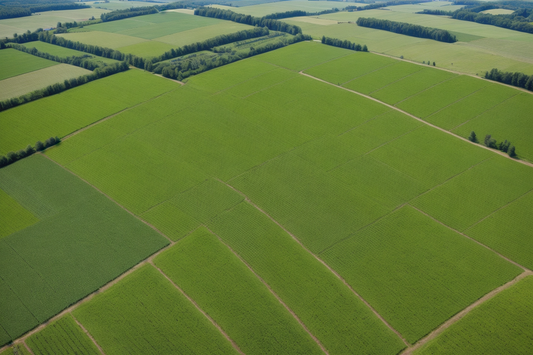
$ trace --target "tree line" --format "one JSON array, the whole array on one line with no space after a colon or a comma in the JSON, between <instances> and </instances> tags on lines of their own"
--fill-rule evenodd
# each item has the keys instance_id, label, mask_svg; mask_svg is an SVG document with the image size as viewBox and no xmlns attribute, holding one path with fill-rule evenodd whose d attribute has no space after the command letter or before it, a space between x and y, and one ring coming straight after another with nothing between
<instances>
[{"instance_id":1,"label":"tree line","mask_svg":"<svg viewBox=\"0 0 533 355\"><path fill-rule=\"evenodd\" d=\"M342 40L323 36L321 42L328 45L337 47L344 48L356 51L361 51L368 52L368 49L366 45L361 46L360 44L353 43L349 41L345 40Z\"/></svg>"},{"instance_id":2,"label":"tree line","mask_svg":"<svg viewBox=\"0 0 533 355\"><path fill-rule=\"evenodd\" d=\"M2 101L0 101L0 112L19 105L45 97L53 95L98 79L120 72L125 71L129 69L128 65L124 62L111 64L104 67L96 68L92 73L75 78L65 80L64 82L57 83L21 96L17 98L13 98Z\"/></svg>"},{"instance_id":3,"label":"tree line","mask_svg":"<svg viewBox=\"0 0 533 355\"><path fill-rule=\"evenodd\" d=\"M182 80L192 75L198 74L242 59L270 51L295 43L312 39L309 35L298 34L290 39L285 39L256 48L250 47L249 52L234 53L228 53L221 55L215 55L210 58L203 58L197 59L193 58L184 60L177 60L169 62L162 62L158 64L153 68L153 72L157 74L161 74L165 77L178 80Z\"/></svg>"},{"instance_id":4,"label":"tree line","mask_svg":"<svg viewBox=\"0 0 533 355\"><path fill-rule=\"evenodd\" d=\"M51 137L44 142L39 141L35 144L35 148L29 145L24 149L22 149L17 152L12 151L7 153L6 156L0 155L0 168L7 166L15 162L24 158L33 155L37 151L42 151L47 148L60 143L61 140L57 137Z\"/></svg>"},{"instance_id":5,"label":"tree line","mask_svg":"<svg viewBox=\"0 0 533 355\"><path fill-rule=\"evenodd\" d=\"M288 24L274 19L270 19L255 17L250 15L238 14L230 10L226 10L214 8L201 7L193 11L195 15L214 18L227 20L252 26L266 27L270 30L288 33L294 35L301 34L302 32L301 28L297 26Z\"/></svg>"},{"instance_id":6,"label":"tree line","mask_svg":"<svg viewBox=\"0 0 533 355\"><path fill-rule=\"evenodd\" d=\"M484 139L484 145L490 148L499 150L506 153L511 157L516 157L516 149L514 145L510 145L512 143L506 140L502 142L498 143L490 134L487 134ZM468 138L468 139L475 143L479 143L476 134L473 130Z\"/></svg>"},{"instance_id":7,"label":"tree line","mask_svg":"<svg viewBox=\"0 0 533 355\"><path fill-rule=\"evenodd\" d=\"M103 22L113 21L127 18L132 17L145 15L157 13L159 11L153 6L148 6L146 7L139 7L133 8L117 10L107 13L103 13L100 17Z\"/></svg>"},{"instance_id":8,"label":"tree line","mask_svg":"<svg viewBox=\"0 0 533 355\"><path fill-rule=\"evenodd\" d=\"M90 6L88 5L70 2L66 2L64 3L38 4L24 5L17 4L16 6L0 6L0 19L15 18L27 16L31 16L32 13L39 12L62 10L80 9L85 8L90 8Z\"/></svg>"},{"instance_id":9,"label":"tree line","mask_svg":"<svg viewBox=\"0 0 533 355\"><path fill-rule=\"evenodd\" d=\"M473 22L500 27L522 32L533 33L533 26L529 23L533 21L533 17L531 14L526 18L519 14L503 15L495 15L478 13L467 10L459 10L453 13L452 18L454 19Z\"/></svg>"},{"instance_id":10,"label":"tree line","mask_svg":"<svg viewBox=\"0 0 533 355\"><path fill-rule=\"evenodd\" d=\"M453 16L453 15L455 11L448 11L433 9L425 9L423 10L415 13L418 14L432 15L443 16Z\"/></svg>"},{"instance_id":11,"label":"tree line","mask_svg":"<svg viewBox=\"0 0 533 355\"><path fill-rule=\"evenodd\" d=\"M406 23L386 20L382 20L374 18L366 18L360 17L356 22L358 26L374 28L402 34L415 37L426 38L448 43L452 43L457 41L456 37L447 31L445 30L428 27Z\"/></svg>"},{"instance_id":12,"label":"tree line","mask_svg":"<svg viewBox=\"0 0 533 355\"><path fill-rule=\"evenodd\" d=\"M526 89L526 90L533 91L533 75L529 75L519 72L504 72L494 68L490 72L486 72L484 78L491 80L496 81L510 85Z\"/></svg>"},{"instance_id":13,"label":"tree line","mask_svg":"<svg viewBox=\"0 0 533 355\"><path fill-rule=\"evenodd\" d=\"M217 36L218 37L211 38L204 41L195 43L167 51L162 55L152 59L152 63L158 62L205 50L210 50L214 47L247 39L260 37L269 35L269 30L265 27L256 27L249 30L245 30L230 34Z\"/></svg>"}]
</instances>

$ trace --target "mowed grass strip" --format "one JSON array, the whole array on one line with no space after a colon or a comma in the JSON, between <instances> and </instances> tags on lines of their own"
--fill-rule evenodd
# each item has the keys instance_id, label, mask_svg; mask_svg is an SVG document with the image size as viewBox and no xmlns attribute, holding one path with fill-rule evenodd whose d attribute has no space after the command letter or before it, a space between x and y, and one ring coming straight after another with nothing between
<instances>
[{"instance_id":1,"label":"mowed grass strip","mask_svg":"<svg viewBox=\"0 0 533 355\"><path fill-rule=\"evenodd\" d=\"M41 69L56 65L59 63L42 58L10 48L7 48L0 51L0 61L2 64L0 67L0 80L2 80L22 74Z\"/></svg>"},{"instance_id":2,"label":"mowed grass strip","mask_svg":"<svg viewBox=\"0 0 533 355\"><path fill-rule=\"evenodd\" d=\"M259 353L318 354L323 352L305 330L243 262L212 234L204 228L196 231L176 245L158 256L153 262L170 278L225 330L229 337L234 340L244 353Z\"/></svg>"},{"instance_id":3,"label":"mowed grass strip","mask_svg":"<svg viewBox=\"0 0 533 355\"><path fill-rule=\"evenodd\" d=\"M503 291L491 299L475 308L471 312L449 327L423 347L413 354L420 355L426 355L455 354L459 355L482 354L525 354L529 353L533 345L531 337L533 330L533 299L531 295L533 291L533 276L529 276L510 288Z\"/></svg>"},{"instance_id":4,"label":"mowed grass strip","mask_svg":"<svg viewBox=\"0 0 533 355\"><path fill-rule=\"evenodd\" d=\"M533 169L500 156L494 157L464 172L416 199L412 204L447 225L457 230L462 231L484 217L533 189ZM515 183L508 183L508 176L513 176Z\"/></svg>"},{"instance_id":5,"label":"mowed grass strip","mask_svg":"<svg viewBox=\"0 0 533 355\"><path fill-rule=\"evenodd\" d=\"M28 345L32 350L35 355L73 354L86 355L99 355L100 351L86 334L79 326L70 314L66 315L48 325L42 330L29 337L26 341Z\"/></svg>"},{"instance_id":6,"label":"mowed grass strip","mask_svg":"<svg viewBox=\"0 0 533 355\"><path fill-rule=\"evenodd\" d=\"M91 74L91 71L80 67L62 63L60 64L37 70L6 79L0 81L0 101L18 97L57 83L62 83L66 80L73 78L77 78L81 76Z\"/></svg>"},{"instance_id":7,"label":"mowed grass strip","mask_svg":"<svg viewBox=\"0 0 533 355\"><path fill-rule=\"evenodd\" d=\"M341 274L343 278L411 343L414 343L453 315L493 289L505 283L521 273L521 269L509 263L492 252L454 232L409 206L405 206L377 222L360 231L321 254L325 261Z\"/></svg>"},{"instance_id":8,"label":"mowed grass strip","mask_svg":"<svg viewBox=\"0 0 533 355\"><path fill-rule=\"evenodd\" d=\"M330 354L367 354L371 353L382 354L397 354L404 346L403 342L373 314L369 308L350 291L348 287L311 254L305 250L285 232L265 215L247 203L241 203L233 209L224 213L208 223L209 227L227 243L257 273L296 314L325 347Z\"/></svg>"},{"instance_id":9,"label":"mowed grass strip","mask_svg":"<svg viewBox=\"0 0 533 355\"><path fill-rule=\"evenodd\" d=\"M62 93L48 97L13 108L0 113L0 124L3 128L0 132L0 154L5 154L10 151L17 151L24 148L29 144L34 145L37 140L43 141L52 136L63 137L94 122L179 87L176 83L139 70L130 70L125 72L106 77L66 91Z\"/></svg>"},{"instance_id":10,"label":"mowed grass strip","mask_svg":"<svg viewBox=\"0 0 533 355\"><path fill-rule=\"evenodd\" d=\"M533 192L529 192L515 201L504 207L467 229L464 233L486 245L514 261L530 269L533 269L533 257L531 253L533 246L533 236L531 232L533 229L533 219L530 218L533 207Z\"/></svg>"},{"instance_id":11,"label":"mowed grass strip","mask_svg":"<svg viewBox=\"0 0 533 355\"><path fill-rule=\"evenodd\" d=\"M31 225L39 221L37 217L36 217L29 211L22 206L14 199L0 189L0 214L2 217L2 222L0 225L0 238L2 238Z\"/></svg>"},{"instance_id":12,"label":"mowed grass strip","mask_svg":"<svg viewBox=\"0 0 533 355\"><path fill-rule=\"evenodd\" d=\"M0 303L0 323L12 339L16 338L107 283L166 245L166 239L69 172L41 155L34 155L0 170L0 188L41 220L0 240L0 277L3 281L2 291L7 293Z\"/></svg>"},{"instance_id":13,"label":"mowed grass strip","mask_svg":"<svg viewBox=\"0 0 533 355\"><path fill-rule=\"evenodd\" d=\"M106 354L145 354L178 353L182 352L204 354L237 354L233 347L207 318L177 289L159 272L152 265L144 265L101 294L77 308L73 314L95 339Z\"/></svg>"}]
</instances>

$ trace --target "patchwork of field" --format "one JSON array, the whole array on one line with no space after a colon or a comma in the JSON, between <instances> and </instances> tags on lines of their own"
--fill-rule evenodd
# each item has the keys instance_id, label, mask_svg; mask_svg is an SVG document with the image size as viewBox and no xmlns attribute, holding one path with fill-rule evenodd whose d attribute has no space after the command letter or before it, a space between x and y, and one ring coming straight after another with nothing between
<instances>
[{"instance_id":1,"label":"patchwork of field","mask_svg":"<svg viewBox=\"0 0 533 355\"><path fill-rule=\"evenodd\" d=\"M498 86L519 96L522 92L480 80L378 56L305 42L234 63L190 78L187 84L119 114L65 140L45 153L48 157L84 179L178 243L156 257L153 263L204 310L245 353L294 345L294 352L311 353L320 350L309 336L273 297L274 292L329 353L367 353L396 354L408 344L415 343L462 309L524 271L463 234L469 235L513 260L530 266L531 260L526 251L531 238L525 218L533 187L533 172L531 168L464 141L374 101L300 74L301 70L345 85L357 85L359 78L375 74L380 86L369 80L360 84L385 101L428 118L464 98L485 91L496 98ZM191 340L189 323L175 326L168 304L188 305L181 293L149 264L73 312L106 353L136 353L151 348L167 353ZM402 76L376 75L395 65ZM191 323L211 328L210 324L188 315ZM221 341L209 343L218 349L229 344L220 336ZM517 222L498 226L512 213ZM120 313L132 318L116 323ZM159 315L166 318L161 323L151 321Z\"/></svg>"},{"instance_id":2,"label":"patchwork of field","mask_svg":"<svg viewBox=\"0 0 533 355\"><path fill-rule=\"evenodd\" d=\"M99 18L102 13L110 12L109 10L90 8L85 9L73 10L52 11L36 13L31 16L23 17L19 18L5 19L0 20L0 38L13 37L14 32L15 33L21 34L29 30L34 31L40 28L47 28L56 27L57 23L80 21L88 20L92 17Z\"/></svg>"},{"instance_id":3,"label":"patchwork of field","mask_svg":"<svg viewBox=\"0 0 533 355\"><path fill-rule=\"evenodd\" d=\"M318 12L335 8L343 9L347 6L365 6L365 3L352 2L348 4L340 1L317 1L295 0L291 0L287 1L272 2L248 6L243 6L240 1L235 3L238 7L219 5L211 5L211 7L226 9L239 13L258 17L262 17L270 14L298 10L309 12Z\"/></svg>"},{"instance_id":4,"label":"patchwork of field","mask_svg":"<svg viewBox=\"0 0 533 355\"><path fill-rule=\"evenodd\" d=\"M59 64L57 65L51 66L44 69L34 71L6 79L0 81L0 101L21 96L31 92L57 83L61 83L65 80L93 73L89 70L67 64Z\"/></svg>"},{"instance_id":5,"label":"patchwork of field","mask_svg":"<svg viewBox=\"0 0 533 355\"><path fill-rule=\"evenodd\" d=\"M512 354L525 354L530 352L533 345L531 334L533 330L533 299L530 295L533 291L533 276L527 276L509 289L505 290L477 308L432 340L425 346L414 353L418 355L423 354L497 354L507 353Z\"/></svg>"},{"instance_id":6,"label":"patchwork of field","mask_svg":"<svg viewBox=\"0 0 533 355\"><path fill-rule=\"evenodd\" d=\"M103 78L53 96L41 99L29 105L19 106L0 113L0 123L4 129L0 130L0 154L4 155L10 151L17 151L24 148L29 144L33 145L39 140L43 141L52 136L63 137L77 130L118 112L161 95L178 87L176 83L160 78L139 70L132 69L126 72Z\"/></svg>"},{"instance_id":7,"label":"patchwork of field","mask_svg":"<svg viewBox=\"0 0 533 355\"><path fill-rule=\"evenodd\" d=\"M227 21L175 12L161 12L161 13L86 26L72 33L60 35L74 41L116 49L124 53L129 53L143 57L151 57L160 55L173 48L205 40L219 35L232 33L252 28L249 26Z\"/></svg>"},{"instance_id":8,"label":"patchwork of field","mask_svg":"<svg viewBox=\"0 0 533 355\"><path fill-rule=\"evenodd\" d=\"M0 310L0 345L15 339L118 276L168 243L165 238L135 218L78 178L48 159L40 155L35 155L0 170L0 187L10 198L9 204L17 208L19 215L24 214L24 226L14 226L10 234L0 239L0 291L1 295ZM7 217L16 217L13 213ZM36 338L36 344L42 342Z\"/></svg>"},{"instance_id":9,"label":"patchwork of field","mask_svg":"<svg viewBox=\"0 0 533 355\"><path fill-rule=\"evenodd\" d=\"M0 81L23 74L53 66L59 64L59 63L35 56L10 48L0 50L0 60L2 64L0 67Z\"/></svg>"},{"instance_id":10,"label":"patchwork of field","mask_svg":"<svg viewBox=\"0 0 533 355\"><path fill-rule=\"evenodd\" d=\"M360 52L337 58L305 70L305 73L344 87L373 97L396 107L465 138L474 130L482 141L486 134L491 134L498 142L508 140L517 147L518 156L533 162L533 146L529 135L533 128L533 123L529 118L529 113L533 107L533 95L492 82L436 69L426 66L400 61L391 58Z\"/></svg>"}]
</instances>

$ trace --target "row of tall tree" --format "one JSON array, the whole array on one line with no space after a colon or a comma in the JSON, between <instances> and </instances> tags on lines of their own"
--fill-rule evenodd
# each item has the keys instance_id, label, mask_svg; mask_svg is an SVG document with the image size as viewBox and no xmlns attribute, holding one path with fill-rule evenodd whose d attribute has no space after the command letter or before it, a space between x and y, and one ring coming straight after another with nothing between
<instances>
[{"instance_id":1,"label":"row of tall tree","mask_svg":"<svg viewBox=\"0 0 533 355\"><path fill-rule=\"evenodd\" d=\"M8 152L6 156L0 155L0 168L7 166L15 162L24 158L33 155L37 151L42 151L47 148L54 145L58 144L61 140L57 137L51 137L43 143L39 141L35 144L35 148L29 145L24 149L22 149L17 152Z\"/></svg>"},{"instance_id":2,"label":"row of tall tree","mask_svg":"<svg viewBox=\"0 0 533 355\"><path fill-rule=\"evenodd\" d=\"M449 43L457 42L457 38L446 30L439 29L417 25L407 23L371 18L360 17L356 22L358 26L374 28L402 34L415 37L426 38Z\"/></svg>"},{"instance_id":3,"label":"row of tall tree","mask_svg":"<svg viewBox=\"0 0 533 355\"><path fill-rule=\"evenodd\" d=\"M107 13L103 13L100 17L103 22L113 21L132 17L145 15L157 13L159 11L153 6L148 6L146 7L134 7L127 9L114 10L114 11Z\"/></svg>"},{"instance_id":4,"label":"row of tall tree","mask_svg":"<svg viewBox=\"0 0 533 355\"><path fill-rule=\"evenodd\" d=\"M533 75L529 75L519 72L504 72L494 68L490 72L486 72L484 77L487 79L496 81L504 83L510 85L526 89L526 90L533 91Z\"/></svg>"},{"instance_id":5,"label":"row of tall tree","mask_svg":"<svg viewBox=\"0 0 533 355\"><path fill-rule=\"evenodd\" d=\"M91 73L77 78L68 79L63 82L57 83L21 96L17 98L13 98L6 100L0 102L0 112L16 106L45 97L59 93L74 87L82 85L91 81L111 75L120 72L128 70L129 66L124 62L112 64L96 69Z\"/></svg>"},{"instance_id":6,"label":"row of tall tree","mask_svg":"<svg viewBox=\"0 0 533 355\"><path fill-rule=\"evenodd\" d=\"M302 32L301 28L297 26L288 24L274 19L261 18L252 16L250 15L238 14L230 10L226 10L215 8L201 7L194 11L195 15L214 18L222 19L253 26L266 27L270 30L288 33L294 35L301 34Z\"/></svg>"},{"instance_id":7,"label":"row of tall tree","mask_svg":"<svg viewBox=\"0 0 533 355\"><path fill-rule=\"evenodd\" d=\"M467 10L460 10L453 13L452 18L459 20L468 21L500 27L522 32L533 33L533 25L529 23L533 21L533 16L530 15L526 18L520 15L494 15L482 13L478 13Z\"/></svg>"},{"instance_id":8,"label":"row of tall tree","mask_svg":"<svg viewBox=\"0 0 533 355\"><path fill-rule=\"evenodd\" d=\"M368 52L368 48L367 48L366 44L362 46L359 44L354 43L346 40L342 40L334 38L323 36L321 42L328 45L337 47L344 48L356 51L361 51Z\"/></svg>"}]
</instances>

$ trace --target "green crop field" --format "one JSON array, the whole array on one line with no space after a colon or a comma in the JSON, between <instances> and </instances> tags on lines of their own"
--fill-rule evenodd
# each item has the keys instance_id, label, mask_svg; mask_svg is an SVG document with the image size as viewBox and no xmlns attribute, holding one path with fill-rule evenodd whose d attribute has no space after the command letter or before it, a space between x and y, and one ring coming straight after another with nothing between
<instances>
[{"instance_id":1,"label":"green crop field","mask_svg":"<svg viewBox=\"0 0 533 355\"><path fill-rule=\"evenodd\" d=\"M37 140L43 141L52 136L62 137L101 119L174 89L180 85L138 70L131 70L126 72L107 77L44 99L4 111L0 113L0 124L7 129L0 130L0 154L4 154L10 151L17 151L24 148L29 144L34 145ZM143 89L142 91L136 90L140 85Z\"/></svg>"},{"instance_id":2,"label":"green crop field","mask_svg":"<svg viewBox=\"0 0 533 355\"><path fill-rule=\"evenodd\" d=\"M2 64L0 67L0 81L23 74L52 66L58 65L58 63L53 61L31 55L11 48L8 48L0 51L0 61ZM2 86L2 91L7 90L3 84Z\"/></svg>"},{"instance_id":3,"label":"green crop field","mask_svg":"<svg viewBox=\"0 0 533 355\"><path fill-rule=\"evenodd\" d=\"M42 330L34 334L28 338L27 343L35 355L52 355L60 353L65 354L94 355L99 355L100 353L96 346L78 325L71 315L67 314L61 318L51 323Z\"/></svg>"},{"instance_id":4,"label":"green crop field","mask_svg":"<svg viewBox=\"0 0 533 355\"><path fill-rule=\"evenodd\" d=\"M0 81L0 101L9 99L21 96L36 90L45 88L50 85L63 82L68 79L80 77L91 73L91 71L75 66L67 64L58 64L43 69L37 70L6 79Z\"/></svg>"},{"instance_id":5,"label":"green crop field","mask_svg":"<svg viewBox=\"0 0 533 355\"><path fill-rule=\"evenodd\" d=\"M454 11L463 7L463 5L453 5L453 2L443 1L433 1L427 2L417 4L401 5L389 6L384 9L396 12L414 13L420 12L426 9L435 10L450 11Z\"/></svg>"},{"instance_id":6,"label":"green crop field","mask_svg":"<svg viewBox=\"0 0 533 355\"><path fill-rule=\"evenodd\" d=\"M478 354L526 354L530 352L533 342L530 335L533 331L533 299L530 295L533 291L533 277L529 276L510 288L502 292L475 309L419 350L414 354L423 355L455 354L459 355Z\"/></svg>"},{"instance_id":7,"label":"green crop field","mask_svg":"<svg viewBox=\"0 0 533 355\"><path fill-rule=\"evenodd\" d=\"M156 38L154 41L161 42L172 45L173 48L182 46L197 42L201 42L220 35L228 34L251 29L250 26L229 21L221 21L214 24L195 28Z\"/></svg>"},{"instance_id":8,"label":"green crop field","mask_svg":"<svg viewBox=\"0 0 533 355\"><path fill-rule=\"evenodd\" d=\"M233 354L237 353L223 336L195 307L192 303L152 266L145 265L123 279L113 287L76 309L73 314L91 334L106 354L146 354L179 353L185 349L190 353L203 354Z\"/></svg>"},{"instance_id":9,"label":"green crop field","mask_svg":"<svg viewBox=\"0 0 533 355\"><path fill-rule=\"evenodd\" d=\"M96 45L109 48L116 49L120 47L126 47L145 42L148 40L121 34L97 31L87 31L91 26L87 26L86 32L77 32L58 34L61 37L75 42L79 42L90 45Z\"/></svg>"},{"instance_id":10,"label":"green crop field","mask_svg":"<svg viewBox=\"0 0 533 355\"><path fill-rule=\"evenodd\" d=\"M233 209L224 213L208 224L216 233L259 274L297 315L326 348L331 353L387 353L394 354L403 348L403 344L398 337L382 324L346 286L310 254L306 252L279 227L266 216L247 203L241 203Z\"/></svg>"},{"instance_id":11,"label":"green crop field","mask_svg":"<svg viewBox=\"0 0 533 355\"><path fill-rule=\"evenodd\" d=\"M409 206L405 206L374 224L360 231L321 254L328 263L333 267L383 316L411 343L415 342L447 319L467 306L486 293L510 280L519 274L521 270L493 253L441 225Z\"/></svg>"},{"instance_id":12,"label":"green crop field","mask_svg":"<svg viewBox=\"0 0 533 355\"><path fill-rule=\"evenodd\" d=\"M29 351L27 350L25 346L20 344L17 344L6 348L6 350L0 352L3 355L31 355Z\"/></svg>"},{"instance_id":13,"label":"green crop field","mask_svg":"<svg viewBox=\"0 0 533 355\"><path fill-rule=\"evenodd\" d=\"M170 249L157 256L154 261L156 266L172 279L186 294L193 298L202 309L206 311L239 347L244 353L277 353L300 354L318 354L323 352L296 320L270 292L266 286L248 269L246 265L212 234L204 229L200 229Z\"/></svg>"},{"instance_id":14,"label":"green crop field","mask_svg":"<svg viewBox=\"0 0 533 355\"><path fill-rule=\"evenodd\" d=\"M0 227L0 238L2 238L27 227L39 221L33 214L22 206L14 199L2 190L0 188L0 215L2 215L3 221Z\"/></svg>"},{"instance_id":15,"label":"green crop field","mask_svg":"<svg viewBox=\"0 0 533 355\"><path fill-rule=\"evenodd\" d=\"M132 54L141 57L147 58L156 56L164 53L176 47L169 44L155 41L148 41L118 48L119 51L126 54Z\"/></svg>"},{"instance_id":16,"label":"green crop field","mask_svg":"<svg viewBox=\"0 0 533 355\"><path fill-rule=\"evenodd\" d=\"M85 52L78 51L73 49L63 47L51 44L46 42L37 41L33 41L22 44L28 48L35 48L39 51L44 53L48 53L56 56L63 57L70 57L74 56L90 58L92 62L110 64L117 63L117 60L112 59L89 54Z\"/></svg>"},{"instance_id":17,"label":"green crop field","mask_svg":"<svg viewBox=\"0 0 533 355\"><path fill-rule=\"evenodd\" d=\"M0 170L0 188L20 205L40 220L0 240L0 273L1 283L0 324L6 332L0 339L2 345L26 332L103 285L167 244L167 240L123 210L69 172L42 156L32 156Z\"/></svg>"},{"instance_id":18,"label":"green crop field","mask_svg":"<svg viewBox=\"0 0 533 355\"><path fill-rule=\"evenodd\" d=\"M234 2L237 7L218 5L211 5L213 7L231 10L238 13L260 17L270 14L275 13L297 10L300 10L308 12L318 12L335 8L343 8L349 5L352 6L364 6L367 4L361 3L353 3L347 4L340 1L317 1L295 0L291 0L287 1L271 2L254 5L249 6L245 5L240 5L241 1Z\"/></svg>"}]
</instances>

